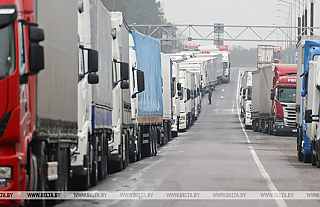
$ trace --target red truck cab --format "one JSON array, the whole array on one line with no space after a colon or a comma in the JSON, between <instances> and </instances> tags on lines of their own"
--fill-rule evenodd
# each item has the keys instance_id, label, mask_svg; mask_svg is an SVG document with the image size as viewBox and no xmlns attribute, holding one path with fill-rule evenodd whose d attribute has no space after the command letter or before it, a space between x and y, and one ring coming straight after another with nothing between
<instances>
[{"instance_id":1,"label":"red truck cab","mask_svg":"<svg viewBox=\"0 0 320 207\"><path fill-rule=\"evenodd\" d=\"M43 47L38 43L44 39L43 30L38 28L34 21L34 0L0 0L0 95L0 191L21 191L32 190L32 176L28 176L32 170L30 164L31 163L30 149L29 145L32 140L35 127L35 120L36 80L34 75L44 68L44 64ZM24 205L24 200L0 200L0 205L11 206Z\"/></svg>"},{"instance_id":2,"label":"red truck cab","mask_svg":"<svg viewBox=\"0 0 320 207\"><path fill-rule=\"evenodd\" d=\"M281 65L276 65L274 70L273 85L273 89L271 95L271 99L273 99L272 104L272 112L274 115L274 130L275 134L291 132L294 132L296 115L295 109L296 101L296 94L297 66Z\"/></svg>"}]
</instances>

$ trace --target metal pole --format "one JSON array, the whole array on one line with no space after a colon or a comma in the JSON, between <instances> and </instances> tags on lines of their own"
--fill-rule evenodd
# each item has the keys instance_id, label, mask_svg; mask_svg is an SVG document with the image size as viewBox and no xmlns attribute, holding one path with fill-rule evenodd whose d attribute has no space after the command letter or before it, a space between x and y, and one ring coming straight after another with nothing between
<instances>
[{"instance_id":1,"label":"metal pole","mask_svg":"<svg viewBox=\"0 0 320 207\"><path fill-rule=\"evenodd\" d=\"M298 20L298 43L301 39L301 18L299 15Z\"/></svg>"},{"instance_id":2,"label":"metal pole","mask_svg":"<svg viewBox=\"0 0 320 207\"><path fill-rule=\"evenodd\" d=\"M307 23L307 7L305 10L305 26L306 28L308 24ZM305 35L308 35L307 29L305 29Z\"/></svg>"},{"instance_id":3,"label":"metal pole","mask_svg":"<svg viewBox=\"0 0 320 207\"><path fill-rule=\"evenodd\" d=\"M311 6L310 17L310 27L311 27L310 31L310 35L313 36L313 29L314 15L314 4L315 3L311 2Z\"/></svg>"},{"instance_id":4,"label":"metal pole","mask_svg":"<svg viewBox=\"0 0 320 207\"><path fill-rule=\"evenodd\" d=\"M305 35L304 28L303 27L305 27L305 17L303 13L302 17L302 35Z\"/></svg>"}]
</instances>

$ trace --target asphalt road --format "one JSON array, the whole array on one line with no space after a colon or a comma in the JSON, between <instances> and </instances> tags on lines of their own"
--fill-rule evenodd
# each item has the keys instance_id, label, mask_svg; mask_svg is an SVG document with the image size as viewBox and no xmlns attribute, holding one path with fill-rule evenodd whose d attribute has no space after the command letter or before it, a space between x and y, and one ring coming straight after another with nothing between
<instances>
[{"instance_id":1,"label":"asphalt road","mask_svg":"<svg viewBox=\"0 0 320 207\"><path fill-rule=\"evenodd\" d=\"M203 99L202 111L196 123L186 132L180 134L165 146L160 148L157 157L146 158L136 163L131 164L121 172L109 175L95 187L90 189L94 191L225 191L231 192L236 191L320 191L320 183L318 177L320 170L308 164L299 162L296 155L296 137L271 136L244 129L239 120L237 105L237 88L239 71L245 70L245 68L231 68L231 83L217 86L212 95L212 104L208 106L208 101L206 95ZM136 200L74 200L64 202L56 206L62 207L95 206L115 206L119 207L128 206L146 207L155 206L176 206L181 207L208 206L284 206L320 206L320 199L316 200L256 199L257 200L239 199L233 200L229 199L211 200L148 200L138 199Z\"/></svg>"}]
</instances>

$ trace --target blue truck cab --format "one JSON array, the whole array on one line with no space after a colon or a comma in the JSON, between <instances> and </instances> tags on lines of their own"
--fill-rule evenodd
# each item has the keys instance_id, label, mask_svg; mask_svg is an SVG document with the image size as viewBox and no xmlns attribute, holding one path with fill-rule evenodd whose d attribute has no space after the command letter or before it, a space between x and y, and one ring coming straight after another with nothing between
<instances>
[{"instance_id":1,"label":"blue truck cab","mask_svg":"<svg viewBox=\"0 0 320 207\"><path fill-rule=\"evenodd\" d=\"M301 111L302 117L301 115L302 123L302 137L303 135L302 144L302 156L304 157L303 161L306 162L310 162L312 153L311 146L311 140L306 134L307 128L307 124L305 120L305 113L307 109L308 103L308 91L309 69L309 61L318 61L318 58L320 54L320 40L306 40L305 44L304 53L303 71L302 78L302 87L301 96L302 102Z\"/></svg>"}]
</instances>

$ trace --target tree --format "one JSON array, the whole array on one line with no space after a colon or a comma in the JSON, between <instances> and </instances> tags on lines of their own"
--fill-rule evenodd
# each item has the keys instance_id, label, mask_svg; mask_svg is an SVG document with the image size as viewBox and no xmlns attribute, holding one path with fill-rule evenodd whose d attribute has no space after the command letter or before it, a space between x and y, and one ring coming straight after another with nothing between
<instances>
[{"instance_id":1,"label":"tree","mask_svg":"<svg viewBox=\"0 0 320 207\"><path fill-rule=\"evenodd\" d=\"M121 11L123 14L128 24L161 24L166 23L166 19L164 17L164 13L160 2L155 0L102 0L102 2L106 7L109 11Z\"/></svg>"}]
</instances>

